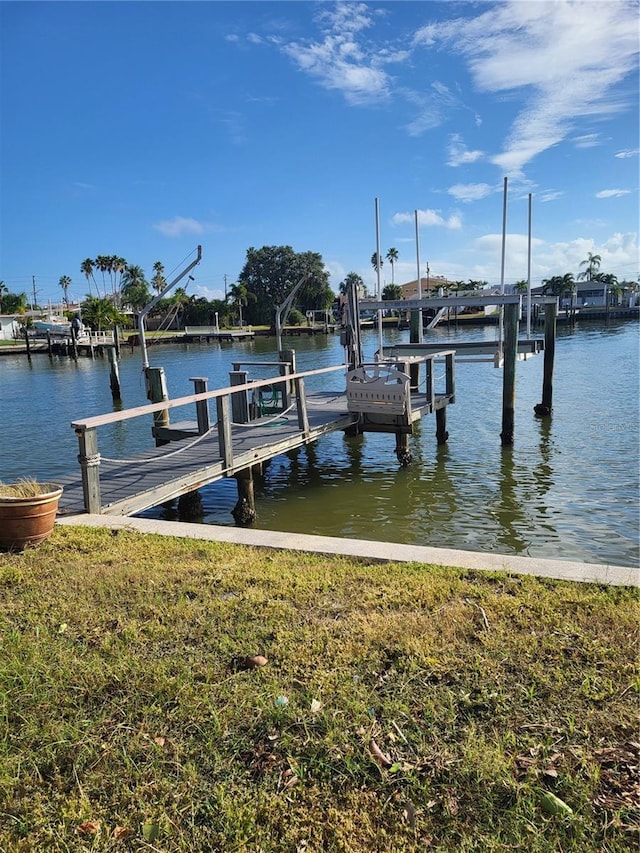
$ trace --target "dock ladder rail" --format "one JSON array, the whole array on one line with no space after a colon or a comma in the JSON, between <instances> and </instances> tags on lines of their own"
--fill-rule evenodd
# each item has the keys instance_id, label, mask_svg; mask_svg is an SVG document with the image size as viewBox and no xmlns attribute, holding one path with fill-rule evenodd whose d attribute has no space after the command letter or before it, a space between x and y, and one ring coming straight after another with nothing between
<instances>
[{"instance_id":1,"label":"dock ladder rail","mask_svg":"<svg viewBox=\"0 0 640 853\"><path fill-rule=\"evenodd\" d=\"M378 364L369 369L366 365L347 371L346 394L348 411L354 413L407 416L411 416L410 376L388 365Z\"/></svg>"}]
</instances>

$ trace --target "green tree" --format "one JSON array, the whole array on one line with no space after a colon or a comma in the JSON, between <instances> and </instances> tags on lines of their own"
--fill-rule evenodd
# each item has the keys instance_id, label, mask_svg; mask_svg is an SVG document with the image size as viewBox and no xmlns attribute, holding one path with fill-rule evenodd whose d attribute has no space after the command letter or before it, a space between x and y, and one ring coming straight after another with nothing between
<instances>
[{"instance_id":1,"label":"green tree","mask_svg":"<svg viewBox=\"0 0 640 853\"><path fill-rule=\"evenodd\" d=\"M232 303L236 305L238 310L239 324L240 328L243 328L243 318L242 309L248 305L250 301L255 302L256 298L255 294L249 291L244 283L240 282L230 286L228 293L228 297Z\"/></svg>"},{"instance_id":2,"label":"green tree","mask_svg":"<svg viewBox=\"0 0 640 853\"><path fill-rule=\"evenodd\" d=\"M526 293L528 290L528 282L525 280L519 280L514 286L514 293Z\"/></svg>"},{"instance_id":3,"label":"green tree","mask_svg":"<svg viewBox=\"0 0 640 853\"><path fill-rule=\"evenodd\" d=\"M357 294L366 294L366 286L361 276L354 272L349 272L343 281L338 286L340 294L346 294L350 286L355 286Z\"/></svg>"},{"instance_id":4,"label":"green tree","mask_svg":"<svg viewBox=\"0 0 640 853\"><path fill-rule=\"evenodd\" d=\"M253 325L273 325L277 307L282 304L293 288L304 275L309 274L305 284L296 295L294 307L304 311L309 310L323 310L330 307L335 297L328 283L328 273L325 268L321 255L313 252L296 253L290 246L264 246L258 249L252 247L247 250L246 262L238 278L238 283L244 285L248 294L253 294L255 300L248 299L245 321Z\"/></svg>"},{"instance_id":5,"label":"green tree","mask_svg":"<svg viewBox=\"0 0 640 853\"><path fill-rule=\"evenodd\" d=\"M5 284L4 281L0 281L0 315L2 312L2 305L4 296L9 293L8 288Z\"/></svg>"},{"instance_id":6,"label":"green tree","mask_svg":"<svg viewBox=\"0 0 640 853\"><path fill-rule=\"evenodd\" d=\"M382 269L384 262L381 256L379 256L377 252L374 252L371 257L371 264L376 273Z\"/></svg>"},{"instance_id":7,"label":"green tree","mask_svg":"<svg viewBox=\"0 0 640 853\"><path fill-rule=\"evenodd\" d=\"M398 300L403 298L403 294L402 288L398 285L394 284L390 284L385 286L383 290L381 295L383 300Z\"/></svg>"},{"instance_id":8,"label":"green tree","mask_svg":"<svg viewBox=\"0 0 640 853\"><path fill-rule=\"evenodd\" d=\"M134 311L139 311L150 302L151 297L148 285L146 281L144 272L140 266L136 265L127 265L122 275L122 282L119 293L124 304L128 304Z\"/></svg>"},{"instance_id":9,"label":"green tree","mask_svg":"<svg viewBox=\"0 0 640 853\"><path fill-rule=\"evenodd\" d=\"M391 266L392 276L392 285L395 284L395 265L398 260L399 254L396 248L393 247L388 249L386 256L387 260L389 260Z\"/></svg>"},{"instance_id":10,"label":"green tree","mask_svg":"<svg viewBox=\"0 0 640 853\"><path fill-rule=\"evenodd\" d=\"M73 279L66 275L62 275L59 280L59 284L63 291L64 297L64 301L67 306L67 308L69 304L68 291Z\"/></svg>"},{"instance_id":11,"label":"green tree","mask_svg":"<svg viewBox=\"0 0 640 853\"><path fill-rule=\"evenodd\" d=\"M557 275L542 281L543 293L561 298L566 295L574 293L576 288L572 273L567 273L563 276Z\"/></svg>"},{"instance_id":12,"label":"green tree","mask_svg":"<svg viewBox=\"0 0 640 853\"><path fill-rule=\"evenodd\" d=\"M464 289L469 291L482 290L488 286L488 282L484 280L475 280L469 279L467 283L464 284Z\"/></svg>"},{"instance_id":13,"label":"green tree","mask_svg":"<svg viewBox=\"0 0 640 853\"><path fill-rule=\"evenodd\" d=\"M578 273L578 280L585 279L588 281L593 281L598 273L602 259L599 255L592 255L591 252L587 252L587 256L584 261L580 261L580 267L586 267L586 269Z\"/></svg>"},{"instance_id":14,"label":"green tree","mask_svg":"<svg viewBox=\"0 0 640 853\"><path fill-rule=\"evenodd\" d=\"M2 300L4 314L18 314L23 313L26 311L28 303L28 298L25 292L18 294L5 290L5 294Z\"/></svg>"},{"instance_id":15,"label":"green tree","mask_svg":"<svg viewBox=\"0 0 640 853\"><path fill-rule=\"evenodd\" d=\"M89 297L83 304L82 308L83 320L95 330L101 331L111 327L115 324L125 323L127 318L123 316L115 305L112 299L96 297Z\"/></svg>"}]
</instances>

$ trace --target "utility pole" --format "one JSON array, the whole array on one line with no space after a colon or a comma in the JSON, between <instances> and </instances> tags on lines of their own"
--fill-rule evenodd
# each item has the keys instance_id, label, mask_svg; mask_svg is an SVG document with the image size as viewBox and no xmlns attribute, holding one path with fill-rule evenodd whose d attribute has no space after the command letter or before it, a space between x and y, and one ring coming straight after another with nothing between
<instances>
[{"instance_id":1,"label":"utility pole","mask_svg":"<svg viewBox=\"0 0 640 853\"><path fill-rule=\"evenodd\" d=\"M226 303L227 297L227 274L224 274L223 278L224 280L224 299Z\"/></svg>"},{"instance_id":2,"label":"utility pole","mask_svg":"<svg viewBox=\"0 0 640 853\"><path fill-rule=\"evenodd\" d=\"M32 280L33 300L32 308L34 311L37 307L36 293L35 276L32 276Z\"/></svg>"}]
</instances>

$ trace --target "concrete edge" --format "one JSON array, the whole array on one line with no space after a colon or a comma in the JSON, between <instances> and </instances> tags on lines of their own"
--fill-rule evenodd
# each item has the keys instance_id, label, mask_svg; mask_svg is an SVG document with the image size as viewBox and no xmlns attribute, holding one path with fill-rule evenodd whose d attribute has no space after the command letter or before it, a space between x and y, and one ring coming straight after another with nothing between
<instances>
[{"instance_id":1,"label":"concrete edge","mask_svg":"<svg viewBox=\"0 0 640 853\"><path fill-rule=\"evenodd\" d=\"M636 587L640 586L640 572L638 568L534 558L490 553L485 553L383 542L280 532L129 517L82 514L57 518L56 524L128 530L152 534L230 543L248 546L336 555L373 560L377 562L414 562L482 571L496 571L586 583Z\"/></svg>"}]
</instances>

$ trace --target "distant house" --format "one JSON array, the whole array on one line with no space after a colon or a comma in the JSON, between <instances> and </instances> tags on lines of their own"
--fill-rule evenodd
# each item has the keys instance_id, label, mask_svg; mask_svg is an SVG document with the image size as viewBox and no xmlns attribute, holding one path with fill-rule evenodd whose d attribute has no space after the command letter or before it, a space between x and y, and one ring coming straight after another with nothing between
<instances>
[{"instance_id":1,"label":"distant house","mask_svg":"<svg viewBox=\"0 0 640 853\"><path fill-rule=\"evenodd\" d=\"M0 340L12 340L18 338L20 331L20 323L18 319L18 315L0 315Z\"/></svg>"},{"instance_id":2,"label":"distant house","mask_svg":"<svg viewBox=\"0 0 640 853\"><path fill-rule=\"evenodd\" d=\"M426 298L436 296L440 288L444 288L453 283L441 276L432 276L428 277L421 277L420 283L422 298ZM402 290L402 299L418 299L418 280L416 279L400 286Z\"/></svg>"}]
</instances>

